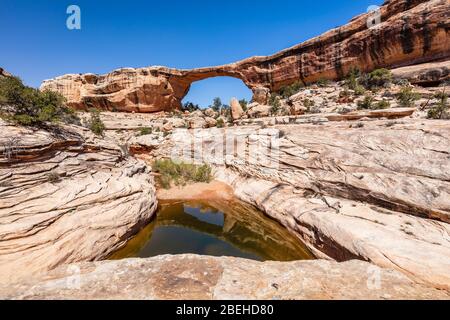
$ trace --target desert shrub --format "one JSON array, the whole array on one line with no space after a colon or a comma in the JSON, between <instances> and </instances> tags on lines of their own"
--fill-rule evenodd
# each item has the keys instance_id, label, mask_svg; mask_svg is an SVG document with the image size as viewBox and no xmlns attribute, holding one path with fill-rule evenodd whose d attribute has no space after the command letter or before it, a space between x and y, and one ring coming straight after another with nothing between
<instances>
[{"instance_id":1,"label":"desert shrub","mask_svg":"<svg viewBox=\"0 0 450 320\"><path fill-rule=\"evenodd\" d=\"M198 104L194 104L191 102L186 102L182 107L182 111L187 111L191 113L195 111L200 110L200 106Z\"/></svg>"},{"instance_id":2,"label":"desert shrub","mask_svg":"<svg viewBox=\"0 0 450 320\"><path fill-rule=\"evenodd\" d=\"M409 80L407 79L398 78L394 78L393 81L394 84L404 87L402 86L409 86L410 84Z\"/></svg>"},{"instance_id":3,"label":"desert shrub","mask_svg":"<svg viewBox=\"0 0 450 320\"><path fill-rule=\"evenodd\" d=\"M6 158L8 161L16 157L19 152L21 151L20 147L21 143L19 137L10 137L5 140L1 145L2 149L3 149L2 156Z\"/></svg>"},{"instance_id":4,"label":"desert shrub","mask_svg":"<svg viewBox=\"0 0 450 320\"><path fill-rule=\"evenodd\" d=\"M43 91L33 88L24 85L20 79L16 77L0 77L0 109L2 117L15 122L20 125L31 126L38 126L48 122L58 122L75 123L79 124L79 120L74 111L65 105L65 98L59 93L47 90Z\"/></svg>"},{"instance_id":5,"label":"desert shrub","mask_svg":"<svg viewBox=\"0 0 450 320\"><path fill-rule=\"evenodd\" d=\"M176 162L172 160L168 159L164 159L160 160L156 160L153 164L153 170L159 174L158 179L160 185L164 188L169 188L173 183L178 186L181 185L186 185L187 183L198 182L203 182L207 183L211 182L212 178L212 169L208 164L201 165L197 165L189 163L181 162Z\"/></svg>"},{"instance_id":6,"label":"desert shrub","mask_svg":"<svg viewBox=\"0 0 450 320\"><path fill-rule=\"evenodd\" d=\"M315 102L313 100L306 98L303 101L303 103L304 107L309 108L313 107L315 104Z\"/></svg>"},{"instance_id":7,"label":"desert shrub","mask_svg":"<svg viewBox=\"0 0 450 320\"><path fill-rule=\"evenodd\" d=\"M223 104L220 110L220 115L221 115L227 118L231 118L231 107L229 105Z\"/></svg>"},{"instance_id":8,"label":"desert shrub","mask_svg":"<svg viewBox=\"0 0 450 320\"><path fill-rule=\"evenodd\" d=\"M444 91L442 92L436 93L435 98L438 101L436 105L429 109L428 114L428 118L431 119L445 119L450 117L449 111L450 107L448 101L448 94Z\"/></svg>"},{"instance_id":9,"label":"desert shrub","mask_svg":"<svg viewBox=\"0 0 450 320\"><path fill-rule=\"evenodd\" d=\"M225 120L224 122L223 118L219 118L215 121L217 121L217 128L221 128L225 127Z\"/></svg>"},{"instance_id":10,"label":"desert shrub","mask_svg":"<svg viewBox=\"0 0 450 320\"><path fill-rule=\"evenodd\" d=\"M372 106L372 109L377 110L384 109L388 109L390 106L390 102L386 100L382 99L384 100L378 102Z\"/></svg>"},{"instance_id":11,"label":"desert shrub","mask_svg":"<svg viewBox=\"0 0 450 320\"><path fill-rule=\"evenodd\" d=\"M370 89L374 89L388 86L392 81L393 80L391 71L387 69L381 68L382 69L377 69L373 71L368 74L364 75L361 76L359 81L365 88Z\"/></svg>"},{"instance_id":12,"label":"desert shrub","mask_svg":"<svg viewBox=\"0 0 450 320\"><path fill-rule=\"evenodd\" d=\"M368 95L366 95L363 100L358 101L357 106L358 110L368 109L372 109L373 107L374 98L372 96Z\"/></svg>"},{"instance_id":13,"label":"desert shrub","mask_svg":"<svg viewBox=\"0 0 450 320\"><path fill-rule=\"evenodd\" d=\"M402 87L401 91L397 94L397 99L401 107L413 107L416 101L420 99L420 94L414 92L412 88L408 86L404 86L406 87Z\"/></svg>"},{"instance_id":14,"label":"desert shrub","mask_svg":"<svg viewBox=\"0 0 450 320\"><path fill-rule=\"evenodd\" d=\"M302 101L304 107L307 109L306 112L306 113L310 113L312 112L312 108L315 106L315 102L313 100L306 98Z\"/></svg>"},{"instance_id":15,"label":"desert shrub","mask_svg":"<svg viewBox=\"0 0 450 320\"><path fill-rule=\"evenodd\" d=\"M346 88L344 90L339 93L339 98L347 98L351 96L351 95L350 91Z\"/></svg>"},{"instance_id":16,"label":"desert shrub","mask_svg":"<svg viewBox=\"0 0 450 320\"><path fill-rule=\"evenodd\" d=\"M268 104L272 107L270 111L272 115L273 114L276 114L279 110L281 106L280 100L280 96L278 94L274 93L273 92L269 98Z\"/></svg>"},{"instance_id":17,"label":"desert shrub","mask_svg":"<svg viewBox=\"0 0 450 320\"><path fill-rule=\"evenodd\" d=\"M360 70L356 68L352 68L344 81L344 85L349 89L354 91L355 96L360 96L364 94L365 92L365 88L360 84L360 80L361 74Z\"/></svg>"},{"instance_id":18,"label":"desert shrub","mask_svg":"<svg viewBox=\"0 0 450 320\"><path fill-rule=\"evenodd\" d=\"M239 99L239 104L240 104L244 112L246 112L248 109L248 103L246 99L241 99L240 101Z\"/></svg>"},{"instance_id":19,"label":"desert shrub","mask_svg":"<svg viewBox=\"0 0 450 320\"><path fill-rule=\"evenodd\" d=\"M219 97L215 97L217 98L214 98L213 103L211 106L212 109L217 112L221 112L220 111L223 105L221 99Z\"/></svg>"},{"instance_id":20,"label":"desert shrub","mask_svg":"<svg viewBox=\"0 0 450 320\"><path fill-rule=\"evenodd\" d=\"M153 130L151 127L144 127L139 129L139 136L142 136L152 134Z\"/></svg>"},{"instance_id":21,"label":"desert shrub","mask_svg":"<svg viewBox=\"0 0 450 320\"><path fill-rule=\"evenodd\" d=\"M364 123L360 122L359 122L355 124L352 124L348 127L353 128L362 128L364 127Z\"/></svg>"},{"instance_id":22,"label":"desert shrub","mask_svg":"<svg viewBox=\"0 0 450 320\"><path fill-rule=\"evenodd\" d=\"M393 80L392 74L390 70L382 68L383 69L377 69L373 71L368 74L362 72L358 69L354 68L350 70L350 71L345 80L345 85L350 89L355 91L355 95L363 95L365 90L366 89L371 90L379 88L388 86Z\"/></svg>"},{"instance_id":23,"label":"desert shrub","mask_svg":"<svg viewBox=\"0 0 450 320\"><path fill-rule=\"evenodd\" d=\"M299 92L303 85L301 82L296 82L294 83L280 88L279 93L282 98L286 99Z\"/></svg>"},{"instance_id":24,"label":"desert shrub","mask_svg":"<svg viewBox=\"0 0 450 320\"><path fill-rule=\"evenodd\" d=\"M279 114L278 113L280 109L280 106L278 102L277 104L273 105L270 110L270 114L273 115Z\"/></svg>"},{"instance_id":25,"label":"desert shrub","mask_svg":"<svg viewBox=\"0 0 450 320\"><path fill-rule=\"evenodd\" d=\"M95 134L99 136L102 136L104 132L105 128L105 126L100 117L100 113L99 110L95 109L90 109L90 119L88 122L89 129Z\"/></svg>"},{"instance_id":26,"label":"desert shrub","mask_svg":"<svg viewBox=\"0 0 450 320\"><path fill-rule=\"evenodd\" d=\"M354 93L357 97L358 96L364 95L366 91L364 87L361 85L357 85L354 90Z\"/></svg>"},{"instance_id":27,"label":"desert shrub","mask_svg":"<svg viewBox=\"0 0 450 320\"><path fill-rule=\"evenodd\" d=\"M330 83L330 80L323 78L321 79L320 79L316 82L316 86L317 85L320 87L325 87L329 85L330 85L331 81Z\"/></svg>"},{"instance_id":28,"label":"desert shrub","mask_svg":"<svg viewBox=\"0 0 450 320\"><path fill-rule=\"evenodd\" d=\"M47 181L51 183L56 183L60 181L61 179L59 174L53 171L51 172L47 175Z\"/></svg>"},{"instance_id":29,"label":"desert shrub","mask_svg":"<svg viewBox=\"0 0 450 320\"><path fill-rule=\"evenodd\" d=\"M344 82L347 87L352 90L355 90L359 84L358 78L359 78L361 74L360 70L356 68L352 68L347 75Z\"/></svg>"}]
</instances>

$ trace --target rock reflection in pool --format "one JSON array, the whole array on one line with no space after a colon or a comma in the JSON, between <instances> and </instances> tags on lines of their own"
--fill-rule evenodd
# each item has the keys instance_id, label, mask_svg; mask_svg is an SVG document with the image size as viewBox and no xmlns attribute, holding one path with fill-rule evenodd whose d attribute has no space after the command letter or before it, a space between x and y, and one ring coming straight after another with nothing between
<instances>
[{"instance_id":1,"label":"rock reflection in pool","mask_svg":"<svg viewBox=\"0 0 450 320\"><path fill-rule=\"evenodd\" d=\"M247 204L237 201L228 202L215 200L214 201L200 202L171 201L161 202L156 218L122 249L113 255L110 259L121 259L131 257L139 257L143 258L166 254L182 254L189 253L216 256L231 256L263 261L267 260L284 261L311 259L312 256L304 245L279 224Z\"/></svg>"}]
</instances>

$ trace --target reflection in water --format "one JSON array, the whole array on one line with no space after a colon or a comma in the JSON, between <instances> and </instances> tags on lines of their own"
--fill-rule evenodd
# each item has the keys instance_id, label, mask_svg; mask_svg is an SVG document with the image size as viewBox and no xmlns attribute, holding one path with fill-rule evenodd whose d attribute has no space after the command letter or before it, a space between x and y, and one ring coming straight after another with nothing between
<instances>
[{"instance_id":1,"label":"reflection in water","mask_svg":"<svg viewBox=\"0 0 450 320\"><path fill-rule=\"evenodd\" d=\"M164 254L180 254L189 253L216 256L230 256L239 257L262 261L268 260L285 261L312 259L313 257L302 243L276 222L270 219L250 206L237 201L228 202L215 200L206 202L162 202L155 220L143 230L122 249L113 255L110 259L121 259L131 257L151 257Z\"/></svg>"}]
</instances>

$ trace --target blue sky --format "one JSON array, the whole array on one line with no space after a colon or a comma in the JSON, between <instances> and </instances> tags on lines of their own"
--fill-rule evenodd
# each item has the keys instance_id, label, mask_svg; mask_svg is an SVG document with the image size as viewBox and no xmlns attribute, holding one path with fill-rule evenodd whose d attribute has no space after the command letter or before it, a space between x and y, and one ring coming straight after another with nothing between
<instances>
[{"instance_id":1,"label":"blue sky","mask_svg":"<svg viewBox=\"0 0 450 320\"><path fill-rule=\"evenodd\" d=\"M353 16L365 12L370 4L380 5L383 0L335 0L319 1L287 0L240 0L217 1L211 0L130 0L126 1L102 0L37 0L33 1L17 0L0 0L0 66L22 78L26 84L36 87L45 79L68 73L106 73L120 67L138 67L158 65L180 68L194 68L229 63L255 55L268 55L308 39L349 21ZM240 80L228 78L214 78L195 83L186 100L207 106L216 95L227 103L233 96L249 99L251 94ZM66 25L66 8L74 3L81 8L81 30L67 30Z\"/></svg>"}]
</instances>

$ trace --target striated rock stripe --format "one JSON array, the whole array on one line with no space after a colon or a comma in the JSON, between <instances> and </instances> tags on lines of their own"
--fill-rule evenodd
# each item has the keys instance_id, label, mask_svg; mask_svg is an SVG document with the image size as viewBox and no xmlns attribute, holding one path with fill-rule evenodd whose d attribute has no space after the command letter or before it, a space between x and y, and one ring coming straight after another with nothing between
<instances>
[{"instance_id":1,"label":"striated rock stripe","mask_svg":"<svg viewBox=\"0 0 450 320\"><path fill-rule=\"evenodd\" d=\"M0 123L0 283L10 283L68 263L103 259L122 246L150 220L156 209L155 191L150 173L145 164L131 158L125 158L117 145L94 137L88 132L80 128L66 128L52 132L22 128Z\"/></svg>"}]
</instances>

